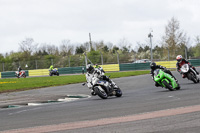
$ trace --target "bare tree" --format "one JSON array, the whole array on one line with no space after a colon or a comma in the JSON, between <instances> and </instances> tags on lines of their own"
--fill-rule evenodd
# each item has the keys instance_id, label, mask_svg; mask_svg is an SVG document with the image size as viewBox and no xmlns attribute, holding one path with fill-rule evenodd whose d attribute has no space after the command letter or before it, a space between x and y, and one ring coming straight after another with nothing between
<instances>
[{"instance_id":1,"label":"bare tree","mask_svg":"<svg viewBox=\"0 0 200 133\"><path fill-rule=\"evenodd\" d=\"M131 51L130 47L131 49L131 43L125 38L124 38L120 40L118 44L120 49L122 49L127 48Z\"/></svg>"},{"instance_id":2,"label":"bare tree","mask_svg":"<svg viewBox=\"0 0 200 133\"><path fill-rule=\"evenodd\" d=\"M34 39L32 38L26 38L25 40L20 42L19 44L20 48L18 49L22 52L25 52L31 54L35 51L37 50L37 48L38 44L36 43L34 43Z\"/></svg>"},{"instance_id":3,"label":"bare tree","mask_svg":"<svg viewBox=\"0 0 200 133\"><path fill-rule=\"evenodd\" d=\"M74 52L74 47L70 42L70 40L64 40L61 42L60 49L60 54L63 56L68 56L73 54Z\"/></svg>"},{"instance_id":4,"label":"bare tree","mask_svg":"<svg viewBox=\"0 0 200 133\"><path fill-rule=\"evenodd\" d=\"M56 47L56 46L52 44L48 44L44 43L42 47L43 51L45 51L50 55L58 55L59 54L58 47Z\"/></svg>"},{"instance_id":5,"label":"bare tree","mask_svg":"<svg viewBox=\"0 0 200 133\"><path fill-rule=\"evenodd\" d=\"M109 50L111 50L113 47L113 43L109 42L105 44L107 45Z\"/></svg>"},{"instance_id":6,"label":"bare tree","mask_svg":"<svg viewBox=\"0 0 200 133\"><path fill-rule=\"evenodd\" d=\"M90 49L90 43L89 42L85 42L83 45L86 49L86 51L89 51Z\"/></svg>"},{"instance_id":7,"label":"bare tree","mask_svg":"<svg viewBox=\"0 0 200 133\"><path fill-rule=\"evenodd\" d=\"M195 41L196 45L194 47L194 56L200 58L200 37L198 36L196 36Z\"/></svg>"}]
</instances>

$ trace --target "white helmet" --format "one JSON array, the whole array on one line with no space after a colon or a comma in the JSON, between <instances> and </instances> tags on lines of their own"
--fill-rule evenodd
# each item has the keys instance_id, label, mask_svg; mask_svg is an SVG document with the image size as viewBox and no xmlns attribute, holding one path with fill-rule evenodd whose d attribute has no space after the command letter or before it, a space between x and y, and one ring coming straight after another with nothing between
<instances>
[{"instance_id":1,"label":"white helmet","mask_svg":"<svg viewBox=\"0 0 200 133\"><path fill-rule=\"evenodd\" d=\"M180 63L181 62L183 58L182 55L178 55L176 58L176 60Z\"/></svg>"}]
</instances>

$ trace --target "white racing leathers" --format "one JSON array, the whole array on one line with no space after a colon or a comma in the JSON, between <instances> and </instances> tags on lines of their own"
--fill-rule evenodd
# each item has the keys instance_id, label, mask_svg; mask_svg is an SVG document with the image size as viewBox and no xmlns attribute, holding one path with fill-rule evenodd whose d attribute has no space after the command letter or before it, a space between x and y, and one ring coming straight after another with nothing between
<instances>
[{"instance_id":1,"label":"white racing leathers","mask_svg":"<svg viewBox=\"0 0 200 133\"><path fill-rule=\"evenodd\" d=\"M97 68L95 68L93 73L88 73L87 71L86 75L87 85L89 89L92 89L93 85L95 85L99 79L100 78L103 76L104 76L104 72L103 72ZM113 86L117 88L116 84L111 80L108 78L106 78L110 80L109 81Z\"/></svg>"}]
</instances>

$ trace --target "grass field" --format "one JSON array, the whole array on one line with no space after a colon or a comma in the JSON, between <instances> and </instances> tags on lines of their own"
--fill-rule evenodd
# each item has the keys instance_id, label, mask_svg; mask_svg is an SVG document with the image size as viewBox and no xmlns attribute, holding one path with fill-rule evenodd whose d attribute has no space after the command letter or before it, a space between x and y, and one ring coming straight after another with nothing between
<instances>
[{"instance_id":1,"label":"grass field","mask_svg":"<svg viewBox=\"0 0 200 133\"><path fill-rule=\"evenodd\" d=\"M64 75L66 76L61 76L43 77L38 77L22 78L18 79L16 78L0 79L0 93L6 92L19 91L33 89L41 88L45 87L56 86L64 85L77 83L81 83L86 82L86 80L85 75ZM116 78L132 76L147 74L149 74L150 71L129 71L127 72L120 72L106 73L107 76L112 76L109 78Z\"/></svg>"}]
</instances>

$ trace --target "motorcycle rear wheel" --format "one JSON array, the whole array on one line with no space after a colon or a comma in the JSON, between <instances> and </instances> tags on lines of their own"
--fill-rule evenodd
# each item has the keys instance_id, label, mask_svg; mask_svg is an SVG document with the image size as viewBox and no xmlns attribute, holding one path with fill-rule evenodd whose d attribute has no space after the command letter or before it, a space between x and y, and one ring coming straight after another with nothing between
<instances>
[{"instance_id":1,"label":"motorcycle rear wheel","mask_svg":"<svg viewBox=\"0 0 200 133\"><path fill-rule=\"evenodd\" d=\"M198 80L196 76L192 73L188 73L188 75L187 75L189 78L190 79L195 83L198 83Z\"/></svg>"},{"instance_id":2,"label":"motorcycle rear wheel","mask_svg":"<svg viewBox=\"0 0 200 133\"><path fill-rule=\"evenodd\" d=\"M114 92L116 92L115 96L117 97L121 97L122 96L122 92L120 88L119 88Z\"/></svg>"},{"instance_id":3,"label":"motorcycle rear wheel","mask_svg":"<svg viewBox=\"0 0 200 133\"><path fill-rule=\"evenodd\" d=\"M176 89L176 90L180 90L180 84L178 83L177 82L178 86Z\"/></svg>"}]
</instances>

